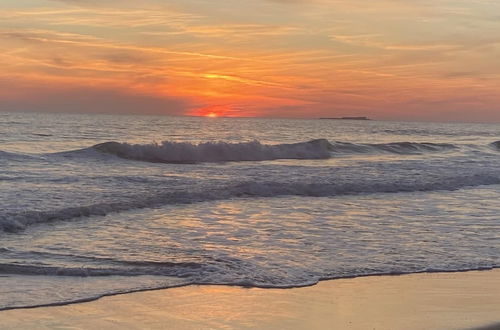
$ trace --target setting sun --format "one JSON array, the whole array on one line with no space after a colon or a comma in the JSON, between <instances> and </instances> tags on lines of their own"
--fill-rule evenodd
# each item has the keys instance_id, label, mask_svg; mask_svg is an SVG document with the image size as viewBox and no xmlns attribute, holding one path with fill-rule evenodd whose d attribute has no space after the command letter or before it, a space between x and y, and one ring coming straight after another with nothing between
<instances>
[{"instance_id":1,"label":"setting sun","mask_svg":"<svg viewBox=\"0 0 500 330\"><path fill-rule=\"evenodd\" d=\"M212 118L221 117L234 117L239 115L238 113L235 115L231 113L232 111L231 106L227 105L210 105L208 106L207 106L196 108L190 111L189 114L193 116L206 117Z\"/></svg>"}]
</instances>

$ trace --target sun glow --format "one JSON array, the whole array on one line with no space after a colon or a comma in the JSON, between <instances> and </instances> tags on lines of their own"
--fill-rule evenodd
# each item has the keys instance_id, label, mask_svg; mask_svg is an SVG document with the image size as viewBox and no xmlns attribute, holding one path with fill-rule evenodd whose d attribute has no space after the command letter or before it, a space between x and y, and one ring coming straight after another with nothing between
<instances>
[{"instance_id":1,"label":"sun glow","mask_svg":"<svg viewBox=\"0 0 500 330\"><path fill-rule=\"evenodd\" d=\"M196 108L190 111L190 115L204 117L208 118L227 117L231 117L231 110L230 106L224 105L210 105L204 107Z\"/></svg>"}]
</instances>

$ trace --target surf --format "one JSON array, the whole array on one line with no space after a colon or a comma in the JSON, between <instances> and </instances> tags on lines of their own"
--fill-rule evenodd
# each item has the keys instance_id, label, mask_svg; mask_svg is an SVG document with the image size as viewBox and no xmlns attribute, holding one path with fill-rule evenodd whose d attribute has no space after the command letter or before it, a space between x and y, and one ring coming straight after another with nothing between
<instances>
[{"instance_id":1,"label":"surf","mask_svg":"<svg viewBox=\"0 0 500 330\"><path fill-rule=\"evenodd\" d=\"M283 159L306 160L316 160L327 159L343 155L370 154L387 154L410 155L437 152L444 152L460 148L454 144L419 142L400 142L380 144L374 144L343 142L331 142L326 139L315 139L310 141L284 144L266 144L257 140L246 142L239 142L235 143L219 141L212 141L196 143L167 141L144 144L110 141L97 144L88 148L60 153L56 155L74 156L92 151L102 154L111 155L124 159L155 163L187 164L256 161L267 161Z\"/></svg>"}]
</instances>

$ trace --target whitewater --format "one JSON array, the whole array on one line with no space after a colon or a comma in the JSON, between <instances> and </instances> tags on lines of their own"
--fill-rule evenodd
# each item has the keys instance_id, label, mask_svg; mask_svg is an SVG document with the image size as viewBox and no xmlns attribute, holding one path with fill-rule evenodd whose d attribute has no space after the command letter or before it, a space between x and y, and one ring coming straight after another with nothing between
<instances>
[{"instance_id":1,"label":"whitewater","mask_svg":"<svg viewBox=\"0 0 500 330\"><path fill-rule=\"evenodd\" d=\"M0 114L0 310L61 304L91 300L106 295L192 284L218 284L278 288L312 285L321 280L357 276L500 268L500 124L416 123L371 121L211 118L10 113Z\"/></svg>"}]
</instances>

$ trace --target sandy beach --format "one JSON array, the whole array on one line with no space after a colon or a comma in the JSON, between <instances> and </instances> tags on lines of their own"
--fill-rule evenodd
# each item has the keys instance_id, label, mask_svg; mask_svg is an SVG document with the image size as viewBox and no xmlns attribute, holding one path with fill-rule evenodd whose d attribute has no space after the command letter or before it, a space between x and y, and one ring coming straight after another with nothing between
<instances>
[{"instance_id":1,"label":"sandy beach","mask_svg":"<svg viewBox=\"0 0 500 330\"><path fill-rule=\"evenodd\" d=\"M324 281L315 286L292 289L263 289L222 286L193 286L120 295L103 298L93 302L54 307L4 311L0 315L1 329L209 329L374 329L498 329L500 320L500 270L453 273L416 274L397 276L378 276Z\"/></svg>"}]
</instances>

